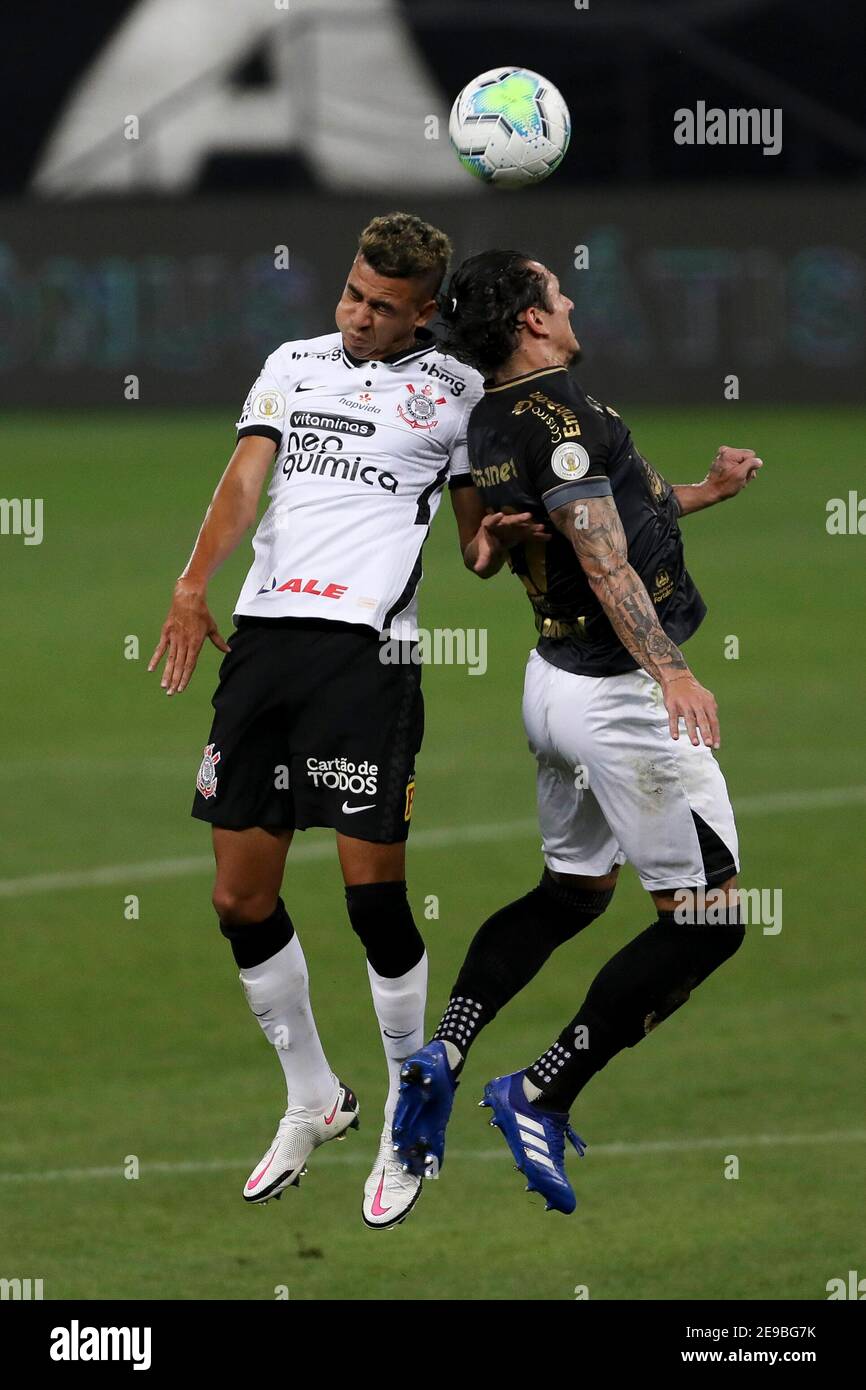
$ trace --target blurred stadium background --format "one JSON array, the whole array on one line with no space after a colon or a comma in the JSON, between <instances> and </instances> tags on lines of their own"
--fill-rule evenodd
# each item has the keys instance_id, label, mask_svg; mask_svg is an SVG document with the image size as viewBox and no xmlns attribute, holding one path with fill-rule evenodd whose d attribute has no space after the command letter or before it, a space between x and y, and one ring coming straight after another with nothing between
<instances>
[{"instance_id":1,"label":"blurred stadium background","mask_svg":"<svg viewBox=\"0 0 866 1390\"><path fill-rule=\"evenodd\" d=\"M38 2L18 9L7 30L0 95L8 137L0 170L0 398L5 406L0 497L44 499L44 540L30 547L4 525L0 885L7 963L3 981L0 1276L45 1279L45 1298L269 1299L284 1284L293 1299L570 1299L585 1284L592 1299L824 1298L827 1280L863 1266L862 992L857 980L863 897L862 536L827 532L827 502L863 490L866 215L862 13L839 1L709 0L661 4L416 0L94 0L75 11ZM573 1010L602 960L650 920L634 877L624 882L604 923L570 945L479 1042L459 1097L446 1171L399 1233L377 1238L360 1225L360 1191L378 1136L383 1069L361 955L348 928L328 834L310 831L290 860L285 895L303 935L322 1032L336 1065L362 1096L362 1134L314 1159L302 1189L263 1212L245 1209L238 1193L281 1108L279 1072L250 1021L209 906L209 844L187 813L218 661L209 649L185 698L166 703L143 671L211 490L233 445L233 421L263 358L278 342L328 331L359 229L371 215L400 206L448 229L458 258L489 245L515 244L550 263L573 298L586 387L623 413L644 453L673 481L697 481L719 442L755 446L767 466L744 498L685 524L691 568L711 608L689 656L722 708L723 764L740 817L744 886L783 892L782 931L755 930L738 958L642 1047L619 1059L587 1089L576 1122L591 1146L576 1178L581 1206L570 1221L540 1215L471 1103L487 1077L534 1057ZM523 661L535 634L516 584L477 585L461 570L446 501L427 552L424 625L489 629L489 673L481 680L450 666L425 671L428 723L409 858L410 892L420 921L428 894L439 897L439 919L424 921L432 963L430 1017L437 1013L470 935L485 915L536 881L533 774L518 718ZM573 113L572 148L548 186L504 196L471 181L448 149L447 111L462 84L500 61L536 68L558 84ZM696 105L783 109L782 151L674 144L673 112ZM241 550L214 584L212 606L225 631L249 555ZM740 1158L739 1181L722 1177L730 1154ZM140 1178L123 1180L129 1155L140 1161Z\"/></svg>"}]
</instances>

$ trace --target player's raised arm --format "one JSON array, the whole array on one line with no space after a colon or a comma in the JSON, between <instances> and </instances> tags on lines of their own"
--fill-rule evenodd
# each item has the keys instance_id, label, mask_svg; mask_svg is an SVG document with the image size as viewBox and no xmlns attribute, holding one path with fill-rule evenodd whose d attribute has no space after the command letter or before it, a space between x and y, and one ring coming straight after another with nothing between
<instances>
[{"instance_id":1,"label":"player's raised arm","mask_svg":"<svg viewBox=\"0 0 866 1390\"><path fill-rule=\"evenodd\" d=\"M532 519L527 516L509 518L510 528L503 529L500 523L505 519L502 512L495 512L487 506L481 494L473 482L469 458L467 428L473 400L477 400L481 390L480 386L471 390L458 435L450 454L451 476L449 485L461 552L467 568L481 578L491 578L501 570L506 561L509 547L528 537L520 533L519 523Z\"/></svg>"},{"instance_id":2,"label":"player's raised arm","mask_svg":"<svg viewBox=\"0 0 866 1390\"><path fill-rule=\"evenodd\" d=\"M719 747L719 729L716 703L713 695L697 682L679 649L664 632L646 588L628 560L626 536L613 498L609 495L568 502L550 512L552 522L572 544L592 590L624 646L634 658L661 686L673 739L677 739L679 719L684 717L691 742L697 746L701 736L707 746Z\"/></svg>"},{"instance_id":3,"label":"player's raised arm","mask_svg":"<svg viewBox=\"0 0 866 1390\"><path fill-rule=\"evenodd\" d=\"M204 641L208 639L222 652L229 650L207 605L206 592L210 578L234 550L255 521L263 482L274 457L275 445L272 440L259 435L249 435L240 439L218 485L199 532L191 557L176 583L170 608L148 668L152 672L166 654L161 685L168 695L182 692L188 685Z\"/></svg>"},{"instance_id":4,"label":"player's raised arm","mask_svg":"<svg viewBox=\"0 0 866 1390\"><path fill-rule=\"evenodd\" d=\"M680 514L685 515L698 511L735 496L751 482L763 466L763 461L752 449L720 446L703 481L699 484L673 485L673 491Z\"/></svg>"}]
</instances>

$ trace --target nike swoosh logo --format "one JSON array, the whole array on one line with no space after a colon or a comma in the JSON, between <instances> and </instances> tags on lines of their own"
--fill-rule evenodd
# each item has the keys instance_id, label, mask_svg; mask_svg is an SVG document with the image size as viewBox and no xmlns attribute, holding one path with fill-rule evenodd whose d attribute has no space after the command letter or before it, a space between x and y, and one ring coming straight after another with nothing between
<instances>
[{"instance_id":1,"label":"nike swoosh logo","mask_svg":"<svg viewBox=\"0 0 866 1390\"><path fill-rule=\"evenodd\" d=\"M329 1126L333 1121L335 1117L339 1103L339 1095L330 1114L330 1115L324 1117L324 1123Z\"/></svg>"},{"instance_id":2,"label":"nike swoosh logo","mask_svg":"<svg viewBox=\"0 0 866 1390\"><path fill-rule=\"evenodd\" d=\"M323 389L325 388L316 385L310 386L296 385L295 391L296 393L304 391L319 389Z\"/></svg>"},{"instance_id":3,"label":"nike swoosh logo","mask_svg":"<svg viewBox=\"0 0 866 1390\"><path fill-rule=\"evenodd\" d=\"M343 813L349 815L375 808L376 802L369 805L351 807L344 801L342 808Z\"/></svg>"},{"instance_id":4,"label":"nike swoosh logo","mask_svg":"<svg viewBox=\"0 0 866 1390\"><path fill-rule=\"evenodd\" d=\"M258 1173L254 1179L250 1180L247 1185L249 1190L255 1189L269 1168L277 1151L275 1147L263 1169Z\"/></svg>"},{"instance_id":5,"label":"nike swoosh logo","mask_svg":"<svg viewBox=\"0 0 866 1390\"><path fill-rule=\"evenodd\" d=\"M383 1028L383 1034L390 1039L404 1039L412 1035L413 1030L409 1030L408 1032L400 1033L395 1033Z\"/></svg>"},{"instance_id":6,"label":"nike swoosh logo","mask_svg":"<svg viewBox=\"0 0 866 1390\"><path fill-rule=\"evenodd\" d=\"M374 1216L386 1215L393 1208L383 1206L380 1199L382 1195L385 1177L384 1169L375 1195L373 1201L371 1210Z\"/></svg>"}]
</instances>

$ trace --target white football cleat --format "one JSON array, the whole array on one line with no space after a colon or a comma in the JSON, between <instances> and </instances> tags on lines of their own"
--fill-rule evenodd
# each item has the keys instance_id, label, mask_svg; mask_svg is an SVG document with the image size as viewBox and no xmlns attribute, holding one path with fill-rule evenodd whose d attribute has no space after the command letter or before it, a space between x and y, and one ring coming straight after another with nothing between
<instances>
[{"instance_id":1,"label":"white football cleat","mask_svg":"<svg viewBox=\"0 0 866 1390\"><path fill-rule=\"evenodd\" d=\"M280 1122L272 1144L248 1178L243 1190L243 1197L247 1202L264 1204L272 1198L279 1198L287 1186L299 1186L300 1178L306 1171L305 1164L314 1149L331 1139L343 1139L348 1128L359 1129L359 1104L353 1092L341 1082L337 1082L336 1090L328 1109L321 1111L311 1111L301 1106L289 1106Z\"/></svg>"},{"instance_id":2,"label":"white football cleat","mask_svg":"<svg viewBox=\"0 0 866 1390\"><path fill-rule=\"evenodd\" d=\"M377 1159L365 1183L362 1216L367 1227L373 1229L386 1229L400 1224L407 1216L421 1195L422 1179L404 1170L402 1161L394 1151L391 1126L387 1123L383 1129Z\"/></svg>"}]
</instances>

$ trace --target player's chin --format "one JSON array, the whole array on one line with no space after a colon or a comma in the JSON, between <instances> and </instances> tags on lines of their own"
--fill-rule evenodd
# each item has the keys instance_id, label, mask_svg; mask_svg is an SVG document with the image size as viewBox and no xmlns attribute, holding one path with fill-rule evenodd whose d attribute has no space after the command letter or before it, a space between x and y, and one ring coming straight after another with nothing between
<instances>
[{"instance_id":1,"label":"player's chin","mask_svg":"<svg viewBox=\"0 0 866 1390\"><path fill-rule=\"evenodd\" d=\"M342 334L345 343L352 355L360 359L365 359L376 350L376 345L369 338L357 337L347 333Z\"/></svg>"}]
</instances>

